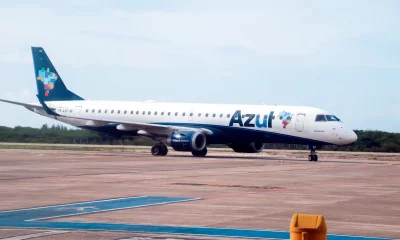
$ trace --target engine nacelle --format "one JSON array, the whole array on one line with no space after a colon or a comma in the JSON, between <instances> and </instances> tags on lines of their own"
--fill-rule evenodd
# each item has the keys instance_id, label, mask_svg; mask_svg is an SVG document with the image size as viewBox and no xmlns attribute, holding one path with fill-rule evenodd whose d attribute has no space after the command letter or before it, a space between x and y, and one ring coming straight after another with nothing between
<instances>
[{"instance_id":1,"label":"engine nacelle","mask_svg":"<svg viewBox=\"0 0 400 240\"><path fill-rule=\"evenodd\" d=\"M191 131L180 131L172 133L171 137L168 138L167 144L172 147L175 151L202 151L206 146L206 139L205 135L201 132Z\"/></svg>"},{"instance_id":2,"label":"engine nacelle","mask_svg":"<svg viewBox=\"0 0 400 240\"><path fill-rule=\"evenodd\" d=\"M262 142L252 142L248 144L230 144L229 147L233 149L235 152L244 153L258 153L264 150L265 144Z\"/></svg>"}]
</instances>

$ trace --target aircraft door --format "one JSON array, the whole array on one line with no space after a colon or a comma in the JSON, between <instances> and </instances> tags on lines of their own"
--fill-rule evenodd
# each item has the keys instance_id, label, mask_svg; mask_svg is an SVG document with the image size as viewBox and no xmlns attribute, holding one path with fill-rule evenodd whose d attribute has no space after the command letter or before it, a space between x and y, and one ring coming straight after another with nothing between
<instances>
[{"instance_id":1,"label":"aircraft door","mask_svg":"<svg viewBox=\"0 0 400 240\"><path fill-rule=\"evenodd\" d=\"M305 116L307 115L303 114L297 114L296 121L295 125L296 131L301 132L305 131L304 130L304 124Z\"/></svg>"}]
</instances>

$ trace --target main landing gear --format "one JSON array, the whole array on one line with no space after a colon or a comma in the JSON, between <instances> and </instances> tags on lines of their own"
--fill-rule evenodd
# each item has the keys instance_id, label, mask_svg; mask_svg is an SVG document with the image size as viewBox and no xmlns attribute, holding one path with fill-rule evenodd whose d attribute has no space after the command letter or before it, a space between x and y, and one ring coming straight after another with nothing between
<instances>
[{"instance_id":1,"label":"main landing gear","mask_svg":"<svg viewBox=\"0 0 400 240\"><path fill-rule=\"evenodd\" d=\"M206 147L204 147L203 150L199 151L192 151L192 155L196 157L202 157L206 156L207 152L208 152Z\"/></svg>"},{"instance_id":2,"label":"main landing gear","mask_svg":"<svg viewBox=\"0 0 400 240\"><path fill-rule=\"evenodd\" d=\"M166 145L162 144L158 144L154 146L153 146L151 150L152 155L157 156L166 156L168 152L168 149Z\"/></svg>"},{"instance_id":3,"label":"main landing gear","mask_svg":"<svg viewBox=\"0 0 400 240\"><path fill-rule=\"evenodd\" d=\"M153 156L166 156L168 152L168 150L167 146L161 143L155 145L151 148L151 152ZM200 151L191 151L193 156L198 157L202 157L206 156L207 152L208 152L206 147L205 147Z\"/></svg>"},{"instance_id":4,"label":"main landing gear","mask_svg":"<svg viewBox=\"0 0 400 240\"><path fill-rule=\"evenodd\" d=\"M318 161L318 155L316 153L316 146L312 146L308 147L310 148L310 153L308 157L308 160L311 161Z\"/></svg>"}]
</instances>

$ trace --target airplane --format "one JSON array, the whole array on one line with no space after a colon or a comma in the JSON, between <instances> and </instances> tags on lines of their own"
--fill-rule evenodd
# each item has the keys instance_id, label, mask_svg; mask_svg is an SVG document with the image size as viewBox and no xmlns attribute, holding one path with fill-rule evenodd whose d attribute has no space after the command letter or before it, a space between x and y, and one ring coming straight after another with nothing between
<instances>
[{"instance_id":1,"label":"airplane","mask_svg":"<svg viewBox=\"0 0 400 240\"><path fill-rule=\"evenodd\" d=\"M339 118L319 108L300 106L235 105L229 104L172 103L148 101L143 102L105 101L86 100L68 89L42 47L31 47L32 52L38 95L38 102L32 103L24 103L1 99L0 101L22 106L35 113L50 118L81 128L116 137L127 136L143 136L159 142L150 149L153 156L167 156L169 146L176 151L191 152L193 156L204 157L207 153L207 146L211 144L225 144L235 152L244 153L258 153L262 151L267 143L303 144L309 146L310 152L308 156L308 161L318 161L318 156L315 150L324 145L348 145L358 140L355 132L345 126Z\"/></svg>"}]
</instances>

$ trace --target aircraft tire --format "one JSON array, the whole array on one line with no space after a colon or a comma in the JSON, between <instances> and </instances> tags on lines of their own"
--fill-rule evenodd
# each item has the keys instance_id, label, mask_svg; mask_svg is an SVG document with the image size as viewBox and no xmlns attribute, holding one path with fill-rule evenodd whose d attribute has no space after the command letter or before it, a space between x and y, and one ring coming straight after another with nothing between
<instances>
[{"instance_id":1,"label":"aircraft tire","mask_svg":"<svg viewBox=\"0 0 400 240\"><path fill-rule=\"evenodd\" d=\"M160 145L156 145L151 148L151 152L153 156L157 156L160 155L160 154L162 150L161 151L161 147Z\"/></svg>"},{"instance_id":2,"label":"aircraft tire","mask_svg":"<svg viewBox=\"0 0 400 240\"><path fill-rule=\"evenodd\" d=\"M161 145L160 149L161 147L161 151L159 155L164 156L166 156L168 152L168 150L167 146L163 145Z\"/></svg>"},{"instance_id":3,"label":"aircraft tire","mask_svg":"<svg viewBox=\"0 0 400 240\"><path fill-rule=\"evenodd\" d=\"M199 151L192 151L192 155L196 157L204 157L206 156L208 151L207 150L206 146L203 150Z\"/></svg>"},{"instance_id":4,"label":"aircraft tire","mask_svg":"<svg viewBox=\"0 0 400 240\"><path fill-rule=\"evenodd\" d=\"M318 155L314 154L316 155L313 155L313 161L318 161Z\"/></svg>"}]
</instances>

